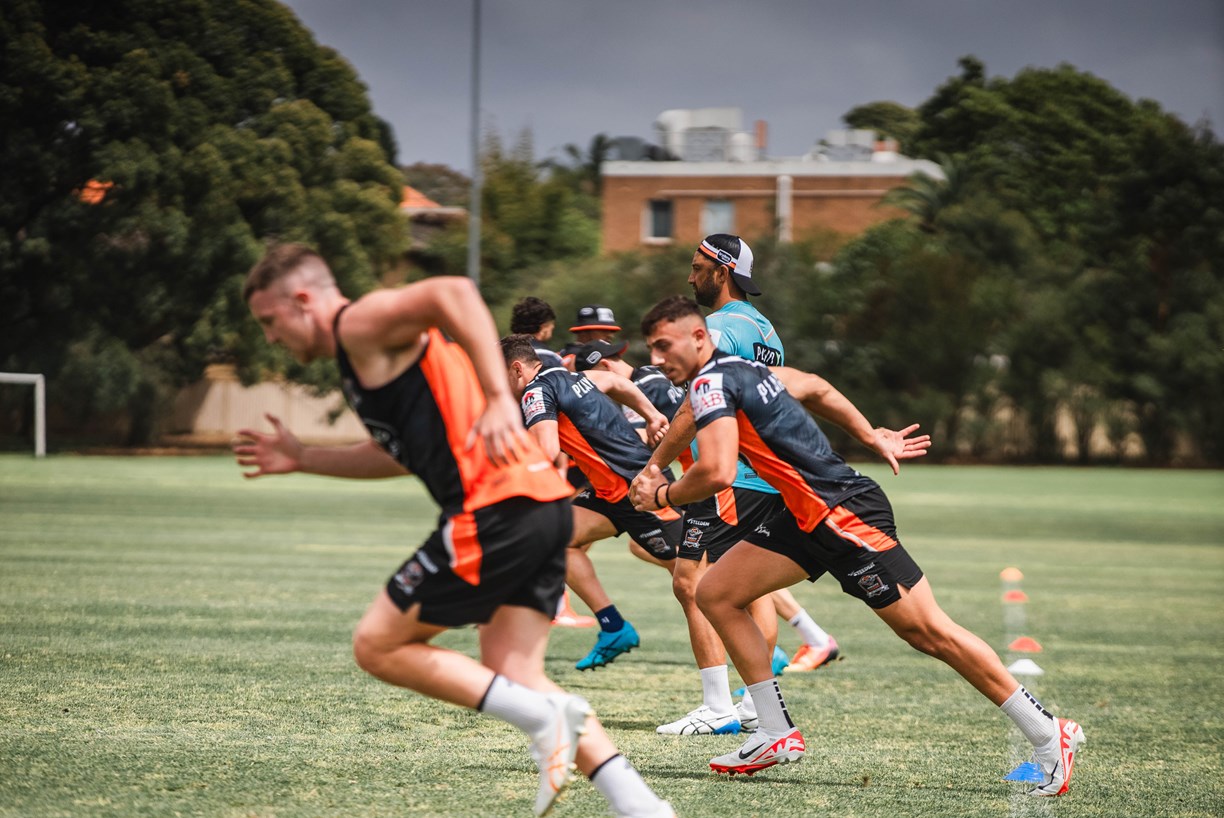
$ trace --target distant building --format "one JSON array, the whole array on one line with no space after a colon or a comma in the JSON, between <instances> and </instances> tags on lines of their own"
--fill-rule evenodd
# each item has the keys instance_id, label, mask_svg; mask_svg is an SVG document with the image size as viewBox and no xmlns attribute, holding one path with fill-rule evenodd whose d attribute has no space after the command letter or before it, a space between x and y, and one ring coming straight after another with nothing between
<instances>
[{"instance_id":1,"label":"distant building","mask_svg":"<svg viewBox=\"0 0 1224 818\"><path fill-rule=\"evenodd\" d=\"M672 161L608 161L602 166L602 230L604 251L611 252L674 244L691 245L713 232L731 232L750 238L769 236L788 242L818 232L833 231L851 236L896 215L896 211L876 206L884 195L918 170L940 179L943 174L935 163L901 157L893 140L876 141L873 131L832 131L806 155L792 158L767 158L765 123L757 122L751 134L743 130L739 108L711 108L663 111L655 125L661 155L678 157Z\"/></svg>"}]
</instances>

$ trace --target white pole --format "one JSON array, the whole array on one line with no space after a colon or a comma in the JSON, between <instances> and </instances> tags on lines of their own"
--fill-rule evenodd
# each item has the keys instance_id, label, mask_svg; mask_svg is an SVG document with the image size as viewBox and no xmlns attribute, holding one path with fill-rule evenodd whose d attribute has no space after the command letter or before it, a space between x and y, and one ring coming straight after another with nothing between
<instances>
[{"instance_id":1,"label":"white pole","mask_svg":"<svg viewBox=\"0 0 1224 818\"><path fill-rule=\"evenodd\" d=\"M46 456L46 440L45 417L46 408L45 389L45 378L42 374L38 374L34 383L35 393L35 456L40 459Z\"/></svg>"}]
</instances>

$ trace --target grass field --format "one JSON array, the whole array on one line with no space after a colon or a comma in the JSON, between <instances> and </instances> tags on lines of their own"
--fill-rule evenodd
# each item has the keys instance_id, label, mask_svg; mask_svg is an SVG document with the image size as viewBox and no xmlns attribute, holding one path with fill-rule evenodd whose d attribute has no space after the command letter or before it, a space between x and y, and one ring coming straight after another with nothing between
<instances>
[{"instance_id":1,"label":"grass field","mask_svg":"<svg viewBox=\"0 0 1224 818\"><path fill-rule=\"evenodd\" d=\"M0 458L0 816L529 816L536 780L522 735L500 722L385 686L359 672L349 656L349 631L385 578L433 527L434 508L414 480L361 483L297 476L243 482L229 458ZM1026 798L999 778L1020 760L1009 721L944 666L905 647L874 616L827 580L795 593L843 646L847 659L824 671L782 680L791 711L809 742L805 763L735 780L717 780L705 763L738 743L734 737L664 738L653 729L699 704L700 690L681 616L663 572L630 558L622 541L599 544L593 553L605 583L644 637L642 649L593 674L572 669L594 639L591 631L554 629L547 664L555 680L590 699L620 747L682 816L1218 816L1224 814L1224 474L1214 472L921 467L895 478L871 467L894 501L902 536L949 613L1004 654L1017 626L1045 647L1034 658L1047 674L1025 680L1046 705L1083 723L1088 737L1069 796L1053 801ZM1006 618L998 572L1009 565L1024 571L1024 624ZM555 812L559 818L607 814L591 784L579 780ZM445 634L440 644L471 653L474 630ZM797 639L783 625L782 644L793 651Z\"/></svg>"}]
</instances>

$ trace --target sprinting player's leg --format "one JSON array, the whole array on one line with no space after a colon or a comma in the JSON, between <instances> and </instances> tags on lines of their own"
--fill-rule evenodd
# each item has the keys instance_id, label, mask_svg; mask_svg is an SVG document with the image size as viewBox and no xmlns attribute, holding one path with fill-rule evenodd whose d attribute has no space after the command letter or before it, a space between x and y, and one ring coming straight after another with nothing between
<instances>
[{"instance_id":1,"label":"sprinting player's leg","mask_svg":"<svg viewBox=\"0 0 1224 818\"><path fill-rule=\"evenodd\" d=\"M589 509L574 506L574 534L566 553L566 583L593 613L600 628L595 647L576 665L579 670L593 669L607 664L640 645L640 637L632 624L623 618L600 581L588 553L590 546L596 541L617 535L616 528L608 518Z\"/></svg>"},{"instance_id":2,"label":"sprinting player's leg","mask_svg":"<svg viewBox=\"0 0 1224 818\"><path fill-rule=\"evenodd\" d=\"M752 697L759 720L757 729L738 750L711 760L711 768L717 772L752 774L771 766L801 761L805 751L804 738L791 719L770 662L771 648L759 625L748 612L750 604L778 588L788 587L808 575L791 559L744 542L733 546L705 575L697 588L697 605L718 634Z\"/></svg>"},{"instance_id":3,"label":"sprinting player's leg","mask_svg":"<svg viewBox=\"0 0 1224 818\"><path fill-rule=\"evenodd\" d=\"M698 589L698 602L718 631L751 690L769 674L765 641L744 610L752 593L762 586L786 587L805 575L813 580L827 571L835 576L846 593L864 601L909 645L948 664L994 704L1000 707L1033 745L1035 758L1045 777L1032 795L1058 795L1066 793L1078 748L1085 740L1081 727L1073 721L1052 716L1019 684L985 642L956 623L938 607L924 574L898 541L892 510L884 493L878 487L847 499L809 534L800 530L789 511L770 521L769 535L753 535L750 543L734 548L707 576ZM711 762L717 770L731 772L754 772L763 765L752 760L738 766L730 755ZM762 730L772 737L790 722L769 718L758 700ZM738 573L753 570L758 574L745 589Z\"/></svg>"},{"instance_id":4,"label":"sprinting player's leg","mask_svg":"<svg viewBox=\"0 0 1224 818\"><path fill-rule=\"evenodd\" d=\"M562 583L561 553L540 560L510 554L529 550L528 540L548 540L541 526L528 525L510 535L504 529L523 521L506 516L481 528L481 512L477 512L476 528L483 551L482 582L467 593L447 569L445 546L439 556L442 536L437 532L379 593L356 628L353 643L358 666L383 681L498 717L528 733L541 775L534 812L544 816L572 777L574 762L607 796L617 816L671 815L670 808L656 796L628 763L622 760L583 698L565 693L545 676L543 667L551 609ZM432 638L462 620L485 623L480 632L481 662L428 643ZM520 584L498 591L488 586L507 585L518 575ZM568 521L557 519L552 527L564 530ZM423 614L442 624L422 622Z\"/></svg>"},{"instance_id":5,"label":"sprinting player's leg","mask_svg":"<svg viewBox=\"0 0 1224 818\"><path fill-rule=\"evenodd\" d=\"M814 670L841 658L839 646L835 639L821 628L798 602L789 589L779 589L770 595L778 615L796 630L803 642L801 646L785 667L786 672L806 672Z\"/></svg>"},{"instance_id":6,"label":"sprinting player's leg","mask_svg":"<svg viewBox=\"0 0 1224 818\"><path fill-rule=\"evenodd\" d=\"M685 614L692 648L701 680L703 703L675 721L659 726L656 731L663 734L688 735L737 732L756 728L757 717L751 695L746 692L738 706L733 704L729 683L724 645L696 602L697 587L708 570L746 534L776 514L783 507L779 495L730 487L705 500L690 504L685 509L684 530L673 575L673 591ZM749 605L748 610L772 647L777 641L776 617L767 595Z\"/></svg>"},{"instance_id":7,"label":"sprinting player's leg","mask_svg":"<svg viewBox=\"0 0 1224 818\"><path fill-rule=\"evenodd\" d=\"M634 626L621 615L600 581L588 553L590 547L594 542L628 532L632 538L648 547L654 556L668 571L675 558L675 544L679 537L679 516L672 514L673 519L663 520L656 514L635 511L627 499L614 504L601 499L590 490L583 490L574 500L574 531L567 553L566 583L595 614L601 630L592 650L575 665L580 670L594 669L609 664L619 656L639 646L640 638Z\"/></svg>"},{"instance_id":8,"label":"sprinting player's leg","mask_svg":"<svg viewBox=\"0 0 1224 818\"><path fill-rule=\"evenodd\" d=\"M1033 746L1034 761L1041 766L1045 779L1029 794L1041 796L1061 795L1067 791L1078 747L1086 741L1082 728L1071 720L1057 718L1043 707L1007 670L995 652L981 639L952 620L937 604L926 577L909 589L901 588L901 600L876 612L898 635L914 648L946 663L1005 713L1016 725Z\"/></svg>"},{"instance_id":9,"label":"sprinting player's leg","mask_svg":"<svg viewBox=\"0 0 1224 818\"><path fill-rule=\"evenodd\" d=\"M701 562L690 559L677 559L673 575L673 591L685 614L691 645L701 681L702 704L679 719L657 727L657 733L676 735L730 734L754 730L757 725L757 715L749 695L738 707L733 701L726 661L727 652L717 633L696 604L696 590L710 566L703 553ZM766 600L758 599L749 605L749 613L768 640L776 618ZM776 639L776 629L771 634Z\"/></svg>"}]
</instances>

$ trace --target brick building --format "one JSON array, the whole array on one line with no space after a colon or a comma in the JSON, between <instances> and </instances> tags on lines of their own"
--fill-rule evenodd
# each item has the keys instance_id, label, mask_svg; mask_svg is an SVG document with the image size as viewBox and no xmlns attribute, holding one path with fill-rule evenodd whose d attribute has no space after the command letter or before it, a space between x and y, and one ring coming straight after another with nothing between
<instances>
[{"instance_id":1,"label":"brick building","mask_svg":"<svg viewBox=\"0 0 1224 818\"><path fill-rule=\"evenodd\" d=\"M806 156L790 159L764 158L764 124L758 123L753 136L736 129L737 109L664 112L659 119L660 141L676 159L669 161L608 161L602 167L602 230L604 251L613 252L657 246L694 244L711 232L731 232L751 238L775 236L782 241L802 239L805 235L830 231L851 236L896 215L897 211L876 206L887 191L904 183L908 175L920 171L940 179L943 175L935 163L898 156L895 143L876 140L870 131L834 131ZM678 120L693 127L667 129L662 125ZM708 124L720 120L731 127Z\"/></svg>"}]
</instances>

